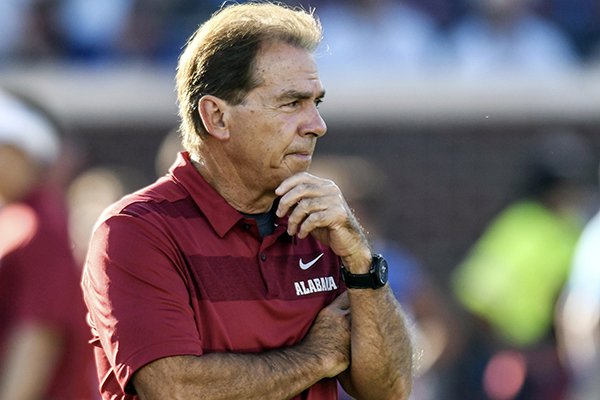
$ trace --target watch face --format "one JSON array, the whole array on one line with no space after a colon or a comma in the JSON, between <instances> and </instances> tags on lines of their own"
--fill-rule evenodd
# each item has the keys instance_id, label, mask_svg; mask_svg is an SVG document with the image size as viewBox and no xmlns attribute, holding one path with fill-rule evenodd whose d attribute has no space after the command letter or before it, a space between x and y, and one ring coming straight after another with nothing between
<instances>
[{"instance_id":1,"label":"watch face","mask_svg":"<svg viewBox=\"0 0 600 400\"><path fill-rule=\"evenodd\" d=\"M388 265L386 260L382 258L380 258L378 267L375 272L379 281L379 282L382 286L386 284L388 280Z\"/></svg>"}]
</instances>

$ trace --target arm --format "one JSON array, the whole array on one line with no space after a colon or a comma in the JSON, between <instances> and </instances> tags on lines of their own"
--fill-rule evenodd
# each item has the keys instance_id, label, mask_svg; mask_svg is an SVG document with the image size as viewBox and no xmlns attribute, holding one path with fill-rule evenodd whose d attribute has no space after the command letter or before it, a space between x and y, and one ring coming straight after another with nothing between
<instances>
[{"instance_id":1,"label":"arm","mask_svg":"<svg viewBox=\"0 0 600 400\"><path fill-rule=\"evenodd\" d=\"M1 367L0 384L0 399L12 399L16 400L39 399L44 396L47 385L55 370L61 343L60 338L53 330L39 324L29 323L17 327L13 332L8 342L7 351L5 362Z\"/></svg>"},{"instance_id":2,"label":"arm","mask_svg":"<svg viewBox=\"0 0 600 400\"><path fill-rule=\"evenodd\" d=\"M352 323L351 332L351 361L349 370L340 376L340 380L346 390L352 395L360 399L407 399L410 392L412 383L412 349L403 313L390 288L386 285L378 290L348 289ZM362 229L357 222L338 188L333 182L316 177L306 173L302 173L293 176L284 181L275 192L282 196L277 213L280 217L290 212L288 233L303 238L311 234L323 243L328 245L341 258L344 265L350 272L357 274L368 272L371 262L371 251Z\"/></svg>"},{"instance_id":3,"label":"arm","mask_svg":"<svg viewBox=\"0 0 600 400\"><path fill-rule=\"evenodd\" d=\"M348 296L342 295L320 312L311 329L303 341L298 345L257 354L221 353L213 353L200 356L178 356L159 359L141 368L133 377L133 384L141 400L202 398L206 399L281 399L293 397L323 378L334 377L348 367L350 331L348 317L349 313Z\"/></svg>"},{"instance_id":4,"label":"arm","mask_svg":"<svg viewBox=\"0 0 600 400\"><path fill-rule=\"evenodd\" d=\"M559 348L564 361L573 372L575 384L582 377L593 375L600 356L598 349L598 344L600 337L599 327L600 325L598 304L573 290L565 289L557 304L555 319Z\"/></svg>"},{"instance_id":5,"label":"arm","mask_svg":"<svg viewBox=\"0 0 600 400\"><path fill-rule=\"evenodd\" d=\"M412 369L412 350L409 335L401 309L388 285L377 290L349 289L352 313L351 360L349 371L340 377L340 381L347 392L357 399L407 399L411 389Z\"/></svg>"}]
</instances>

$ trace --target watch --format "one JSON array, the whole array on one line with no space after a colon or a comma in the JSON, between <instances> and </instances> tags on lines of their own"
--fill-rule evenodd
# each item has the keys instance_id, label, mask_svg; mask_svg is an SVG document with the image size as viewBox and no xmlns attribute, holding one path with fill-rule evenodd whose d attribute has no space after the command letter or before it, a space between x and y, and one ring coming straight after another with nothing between
<instances>
[{"instance_id":1,"label":"watch","mask_svg":"<svg viewBox=\"0 0 600 400\"><path fill-rule=\"evenodd\" d=\"M348 288L359 289L377 289L384 286L388 281L388 264L381 254L374 254L372 257L372 261L370 271L365 274L355 274L351 273L342 265L341 269L342 279Z\"/></svg>"}]
</instances>

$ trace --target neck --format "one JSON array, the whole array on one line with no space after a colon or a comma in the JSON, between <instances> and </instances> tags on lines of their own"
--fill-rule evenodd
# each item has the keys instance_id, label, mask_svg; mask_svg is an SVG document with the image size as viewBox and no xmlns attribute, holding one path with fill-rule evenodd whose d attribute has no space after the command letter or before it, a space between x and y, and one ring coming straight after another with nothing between
<instances>
[{"instance_id":1,"label":"neck","mask_svg":"<svg viewBox=\"0 0 600 400\"><path fill-rule=\"evenodd\" d=\"M231 168L229 159L224 157L217 161L215 157L205 155L190 155L192 163L196 169L203 177L233 208L242 213L247 214L256 214L268 212L276 198L274 191L268 191L262 190L244 181L237 172L236 168Z\"/></svg>"}]
</instances>

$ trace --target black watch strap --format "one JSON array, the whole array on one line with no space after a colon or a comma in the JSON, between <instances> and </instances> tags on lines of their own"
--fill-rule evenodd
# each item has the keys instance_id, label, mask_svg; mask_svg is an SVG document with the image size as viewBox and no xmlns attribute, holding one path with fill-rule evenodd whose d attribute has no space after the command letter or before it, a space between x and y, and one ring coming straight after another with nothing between
<instances>
[{"instance_id":1,"label":"black watch strap","mask_svg":"<svg viewBox=\"0 0 600 400\"><path fill-rule=\"evenodd\" d=\"M370 273L364 274L353 274L349 272L342 266L342 278L348 288L373 288L373 278Z\"/></svg>"},{"instance_id":2,"label":"black watch strap","mask_svg":"<svg viewBox=\"0 0 600 400\"><path fill-rule=\"evenodd\" d=\"M372 258L371 268L369 272L365 274L354 274L350 272L342 265L341 270L342 278L348 288L359 289L376 289L384 286L387 282L388 272L388 268L386 260L380 254L374 254Z\"/></svg>"}]
</instances>

